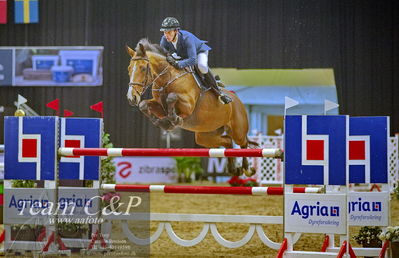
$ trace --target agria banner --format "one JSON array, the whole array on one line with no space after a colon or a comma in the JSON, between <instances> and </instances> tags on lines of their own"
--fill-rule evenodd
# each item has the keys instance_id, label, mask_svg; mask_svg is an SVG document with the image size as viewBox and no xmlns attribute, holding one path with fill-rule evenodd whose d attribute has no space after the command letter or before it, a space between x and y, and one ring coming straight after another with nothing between
<instances>
[{"instance_id":1,"label":"agria banner","mask_svg":"<svg viewBox=\"0 0 399 258\"><path fill-rule=\"evenodd\" d=\"M285 194L285 214L284 218L285 222L285 231L290 232L326 233L341 234L346 234L346 225L347 213L346 198L345 194Z\"/></svg>"}]
</instances>

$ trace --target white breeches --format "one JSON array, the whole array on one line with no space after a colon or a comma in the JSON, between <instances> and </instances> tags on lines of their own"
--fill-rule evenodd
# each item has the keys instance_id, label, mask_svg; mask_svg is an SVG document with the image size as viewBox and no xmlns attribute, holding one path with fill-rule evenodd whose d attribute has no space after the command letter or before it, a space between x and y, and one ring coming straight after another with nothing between
<instances>
[{"instance_id":1,"label":"white breeches","mask_svg":"<svg viewBox=\"0 0 399 258\"><path fill-rule=\"evenodd\" d=\"M198 54L197 59L198 64L197 64L199 69L202 74L207 74L208 72L208 51L204 52L202 52Z\"/></svg>"}]
</instances>

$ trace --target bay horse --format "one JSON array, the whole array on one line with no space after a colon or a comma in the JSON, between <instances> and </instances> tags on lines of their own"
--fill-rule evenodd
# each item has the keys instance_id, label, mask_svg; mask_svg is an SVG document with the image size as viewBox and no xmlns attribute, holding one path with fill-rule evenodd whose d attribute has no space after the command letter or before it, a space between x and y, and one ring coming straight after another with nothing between
<instances>
[{"instance_id":1,"label":"bay horse","mask_svg":"<svg viewBox=\"0 0 399 258\"><path fill-rule=\"evenodd\" d=\"M215 94L209 90L202 91L190 71L183 69L176 69L166 61L166 50L156 44L152 44L146 39L141 39L134 50L126 45L126 49L131 58L128 68L128 74L130 79L127 97L130 105L139 107L140 111L148 117L153 124L165 130L172 130L179 127L195 133L195 140L197 144L206 148L215 148L222 147L233 148L233 141L242 148L250 146L259 146L256 142L249 141L247 137L248 129L248 117L244 105L236 95L224 89L222 91L234 100L228 104L221 104ZM239 175L244 174L251 177L256 172L254 168L249 169L248 160L244 156L241 168L236 168L234 158L228 158L228 172L233 175ZM142 99L142 94L151 89L153 98L149 99Z\"/></svg>"}]
</instances>

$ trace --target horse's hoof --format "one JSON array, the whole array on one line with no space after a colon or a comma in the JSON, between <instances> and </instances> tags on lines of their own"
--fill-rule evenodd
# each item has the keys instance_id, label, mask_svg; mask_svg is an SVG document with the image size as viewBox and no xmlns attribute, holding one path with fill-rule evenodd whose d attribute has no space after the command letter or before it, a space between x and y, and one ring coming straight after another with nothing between
<instances>
[{"instance_id":1,"label":"horse's hoof","mask_svg":"<svg viewBox=\"0 0 399 258\"><path fill-rule=\"evenodd\" d=\"M276 158L280 158L283 162L284 157L284 153L283 150L279 149L278 150L276 153Z\"/></svg>"},{"instance_id":2,"label":"horse's hoof","mask_svg":"<svg viewBox=\"0 0 399 258\"><path fill-rule=\"evenodd\" d=\"M177 126L181 126L183 124L183 120L182 117L178 116L174 117L176 118L169 118L170 121L172 125Z\"/></svg>"},{"instance_id":3,"label":"horse's hoof","mask_svg":"<svg viewBox=\"0 0 399 258\"><path fill-rule=\"evenodd\" d=\"M247 169L243 169L244 174L248 177L250 177L254 175L255 173L256 175L256 169L254 167L250 167L252 168L249 168L249 170Z\"/></svg>"},{"instance_id":4,"label":"horse's hoof","mask_svg":"<svg viewBox=\"0 0 399 258\"><path fill-rule=\"evenodd\" d=\"M176 120L176 126L180 126L183 125L183 118L179 116L178 116Z\"/></svg>"}]
</instances>

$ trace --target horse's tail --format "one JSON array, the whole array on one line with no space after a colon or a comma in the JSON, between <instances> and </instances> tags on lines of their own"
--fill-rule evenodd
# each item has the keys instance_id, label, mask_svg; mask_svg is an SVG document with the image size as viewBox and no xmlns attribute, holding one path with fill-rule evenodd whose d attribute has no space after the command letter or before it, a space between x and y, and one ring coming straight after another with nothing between
<instances>
[{"instance_id":1,"label":"horse's tail","mask_svg":"<svg viewBox=\"0 0 399 258\"><path fill-rule=\"evenodd\" d=\"M247 136L247 141L250 149L251 148L255 148L259 147L259 143L258 143L254 141L249 140Z\"/></svg>"}]
</instances>

